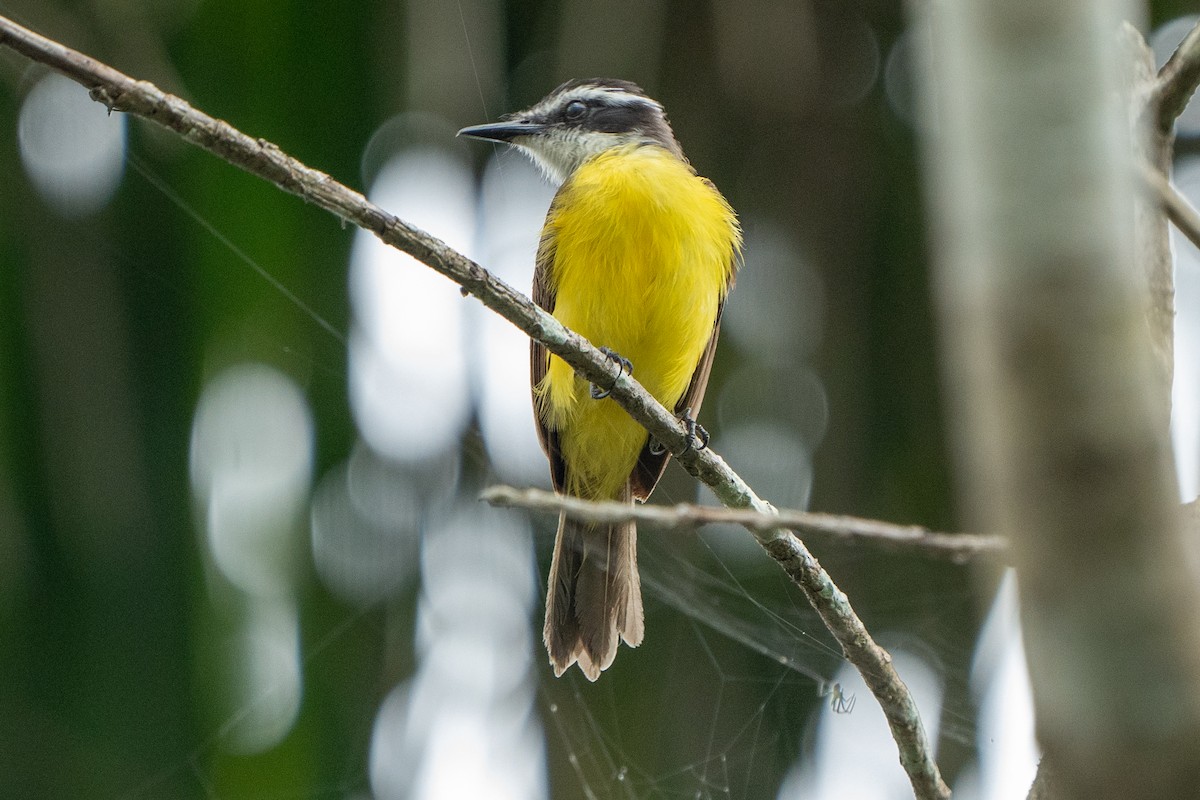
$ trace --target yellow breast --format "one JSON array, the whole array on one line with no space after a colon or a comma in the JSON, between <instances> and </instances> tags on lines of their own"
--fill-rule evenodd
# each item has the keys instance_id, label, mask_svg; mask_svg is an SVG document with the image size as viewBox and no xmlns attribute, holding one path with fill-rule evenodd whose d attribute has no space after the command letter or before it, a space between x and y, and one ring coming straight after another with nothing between
<instances>
[{"instance_id":1,"label":"yellow breast","mask_svg":"<svg viewBox=\"0 0 1200 800\"><path fill-rule=\"evenodd\" d=\"M652 146L634 146L605 151L577 169L561 189L546 224L545 235L552 237L556 254L548 278L556 293L554 316L598 346L606 346L633 362L635 377L665 406L672 409L684 394L712 332L720 304L729 284L741 238L734 212L713 186L664 149ZM588 385L557 357L552 357L546 377L539 389L550 427L558 429L571 493L589 497L616 497L646 440L646 432L610 400L595 401L588 396Z\"/></svg>"}]
</instances>

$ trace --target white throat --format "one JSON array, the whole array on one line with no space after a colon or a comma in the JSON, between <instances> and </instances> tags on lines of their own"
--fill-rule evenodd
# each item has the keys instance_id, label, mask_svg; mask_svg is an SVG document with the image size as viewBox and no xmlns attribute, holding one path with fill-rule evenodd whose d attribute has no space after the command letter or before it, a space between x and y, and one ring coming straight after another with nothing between
<instances>
[{"instance_id":1,"label":"white throat","mask_svg":"<svg viewBox=\"0 0 1200 800\"><path fill-rule=\"evenodd\" d=\"M512 143L526 153L555 186L562 184L578 167L591 158L609 149L642 141L642 137L634 133L624 134L604 133L582 130L560 130L547 135L517 137Z\"/></svg>"}]
</instances>

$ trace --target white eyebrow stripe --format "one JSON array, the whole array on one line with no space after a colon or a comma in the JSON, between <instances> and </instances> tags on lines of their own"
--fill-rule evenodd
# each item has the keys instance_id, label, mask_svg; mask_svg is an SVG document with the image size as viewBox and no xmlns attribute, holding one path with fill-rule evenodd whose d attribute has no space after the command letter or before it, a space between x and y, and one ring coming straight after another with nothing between
<instances>
[{"instance_id":1,"label":"white eyebrow stripe","mask_svg":"<svg viewBox=\"0 0 1200 800\"><path fill-rule=\"evenodd\" d=\"M661 105L649 98L639 95L630 93L622 89L613 87L589 86L585 85L576 87L546 100L534 107L531 111L536 114L545 114L570 102L577 100L585 101L592 100L598 100L613 105L635 106L640 105L648 107L661 109Z\"/></svg>"}]
</instances>

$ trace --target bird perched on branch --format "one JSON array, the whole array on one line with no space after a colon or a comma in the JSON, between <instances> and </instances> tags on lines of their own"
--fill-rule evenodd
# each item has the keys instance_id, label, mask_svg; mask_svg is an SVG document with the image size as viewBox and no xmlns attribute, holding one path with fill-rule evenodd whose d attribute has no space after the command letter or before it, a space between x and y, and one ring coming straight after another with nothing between
<instances>
[{"instance_id":1,"label":"bird perched on branch","mask_svg":"<svg viewBox=\"0 0 1200 800\"><path fill-rule=\"evenodd\" d=\"M736 214L710 181L697 175L683 154L661 105L633 83L610 79L569 80L535 105L500 122L464 128L459 135L509 143L527 154L559 186L542 230L533 287L533 301L603 350L618 370L633 373L651 395L686 421L696 447L707 445L707 434L694 423L709 377L724 301L734 282L742 241ZM589 499L647 500L664 470L670 455L596 385L591 385L536 341L531 346L531 385L539 434L557 492ZM570 519L560 518L548 584L544 640L557 676L575 663L593 681L613 663L620 639L635 647L643 640L644 628L634 522L600 526Z\"/></svg>"}]
</instances>

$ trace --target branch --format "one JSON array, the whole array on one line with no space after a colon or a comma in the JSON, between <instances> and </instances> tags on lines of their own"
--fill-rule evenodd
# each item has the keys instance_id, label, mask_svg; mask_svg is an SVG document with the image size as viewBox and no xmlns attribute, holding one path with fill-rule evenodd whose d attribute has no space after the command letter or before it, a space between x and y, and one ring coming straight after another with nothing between
<instances>
[{"instance_id":1,"label":"branch","mask_svg":"<svg viewBox=\"0 0 1200 800\"><path fill-rule=\"evenodd\" d=\"M661 443L682 455L677 459L687 471L710 487L724 505L770 513L774 512L714 451L690 449L684 426L629 376L621 373L614 380L610 361L585 339L566 328L530 300L436 238L404 222L322 172L310 168L263 139L254 139L145 81L137 81L112 68L0 17L0 44L64 73L90 90L92 98L112 109L142 116L181 135L184 139L308 202L375 234L385 243L408 254L447 277L565 361L585 379L611 391L611 396ZM918 798L946 798L950 794L937 769L913 699L892 666L890 655L874 642L847 599L799 539L783 528L751 529L759 543L801 589L882 705L900 752L900 758Z\"/></svg>"},{"instance_id":2,"label":"branch","mask_svg":"<svg viewBox=\"0 0 1200 800\"><path fill-rule=\"evenodd\" d=\"M784 527L799 534L824 536L848 545L868 543L890 551L916 553L961 564L981 557L1006 558L1008 542L1001 536L934 532L920 526L908 526L846 516L782 509L772 514L746 509L733 509L682 503L673 506L651 505L631 505L614 501L591 501L535 489L518 489L502 485L487 487L480 497L491 505L554 513L563 513L574 519L603 524L612 524L635 520L668 529L692 528L709 524L734 524L761 531Z\"/></svg>"},{"instance_id":3,"label":"branch","mask_svg":"<svg viewBox=\"0 0 1200 800\"><path fill-rule=\"evenodd\" d=\"M1142 180L1152 192L1169 219L1184 236L1200 249L1200 214L1191 204L1160 171L1143 162L1140 166Z\"/></svg>"},{"instance_id":4,"label":"branch","mask_svg":"<svg viewBox=\"0 0 1200 800\"><path fill-rule=\"evenodd\" d=\"M1158 110L1155 118L1160 131L1170 131L1178 117L1183 112L1200 82L1200 24L1192 28L1159 72L1157 81L1151 92L1151 105Z\"/></svg>"}]
</instances>

